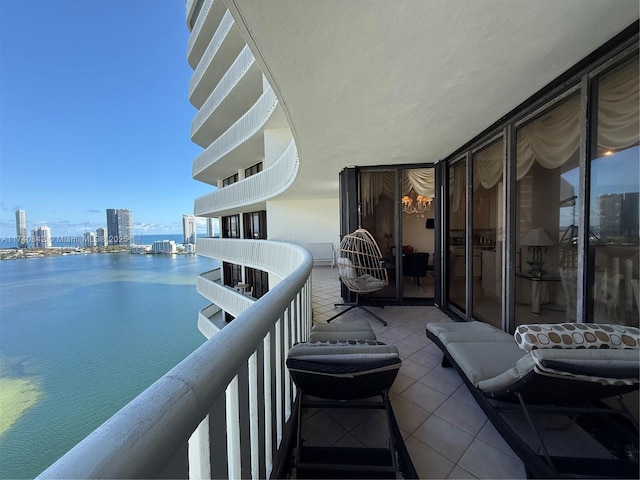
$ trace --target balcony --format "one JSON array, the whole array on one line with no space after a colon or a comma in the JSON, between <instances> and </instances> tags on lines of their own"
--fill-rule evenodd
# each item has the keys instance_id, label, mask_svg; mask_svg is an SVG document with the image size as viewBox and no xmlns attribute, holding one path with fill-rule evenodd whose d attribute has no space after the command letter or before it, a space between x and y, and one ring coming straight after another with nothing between
<instances>
[{"instance_id":1,"label":"balcony","mask_svg":"<svg viewBox=\"0 0 640 480\"><path fill-rule=\"evenodd\" d=\"M232 288L221 284L219 280L211 280L210 275L217 272L219 277L219 268L211 272L207 272L199 276L197 282L197 292L225 311L236 317L240 315L255 303L255 299L246 296L238 292Z\"/></svg>"},{"instance_id":2,"label":"balcony","mask_svg":"<svg viewBox=\"0 0 640 480\"><path fill-rule=\"evenodd\" d=\"M226 7L223 1L217 0L203 0L200 10L197 14L197 18L194 24L189 37L187 48L187 57L189 65L194 69L198 65L208 45L209 40L216 30L226 11ZM196 15L195 7L197 7L198 0L193 0L193 10L191 10L187 4L187 13L191 13L191 15ZM193 18L190 18L187 14L187 22L193 22Z\"/></svg>"},{"instance_id":3,"label":"balcony","mask_svg":"<svg viewBox=\"0 0 640 480\"><path fill-rule=\"evenodd\" d=\"M206 49L194 72L189 85L189 100L198 110L204 103L246 44L239 32L230 13L227 11Z\"/></svg>"},{"instance_id":4,"label":"balcony","mask_svg":"<svg viewBox=\"0 0 640 480\"><path fill-rule=\"evenodd\" d=\"M193 119L191 127L191 138L193 142L204 148L208 146L245 113L249 110L263 92L263 84L262 75L249 48L245 47L221 80Z\"/></svg>"},{"instance_id":5,"label":"balcony","mask_svg":"<svg viewBox=\"0 0 640 480\"><path fill-rule=\"evenodd\" d=\"M264 143L262 130L268 128L283 128L287 126L284 114L278 106L278 101L273 90L269 88L262 95L252 108L248 111L193 161L192 178L215 186L218 179L227 177L236 173L240 168L260 162L264 159Z\"/></svg>"},{"instance_id":6,"label":"balcony","mask_svg":"<svg viewBox=\"0 0 640 480\"><path fill-rule=\"evenodd\" d=\"M246 206L254 206L276 196L287 189L295 179L299 167L297 151L293 140L280 158L271 166L259 173L251 176L233 184L196 199L194 206L194 212L196 216L221 215L229 215Z\"/></svg>"},{"instance_id":7,"label":"balcony","mask_svg":"<svg viewBox=\"0 0 640 480\"><path fill-rule=\"evenodd\" d=\"M420 478L527 478L524 466L488 420L454 370L440 367L441 353L424 335L427 322L447 321L448 317L436 307L387 306L381 313L388 323L387 327L372 321L371 325L379 340L399 347L403 363L390 395L394 411L410 454ZM42 474L42 478L96 477L100 476L114 478L128 475L139 478L157 476L168 458L184 457L187 449L175 438L181 438L199 422L187 400L181 397L153 396L146 392ZM271 291L241 317L235 320L149 390L159 394L168 381L177 382L187 371L187 367L205 369L210 376L192 379L207 383L193 388L207 398L218 398L212 390L224 391L220 377L231 378L238 373L243 382L249 374L244 362L236 363L234 349L247 350L246 344L253 343L257 312L271 303L262 300L272 296ZM384 439L384 422L379 413L357 413L333 409L310 411L302 418L311 443L324 439L335 446L375 446ZM252 475L248 439L253 438L247 425L241 421L232 423L246 443L230 434L228 449L224 440L217 440L217 453L202 478L244 478ZM341 301L336 268L315 266L309 275L313 287L311 304L314 322L323 322L336 312L333 303ZM561 430L541 417L542 434L554 451L579 457L603 455L593 439L575 425ZM268 340L258 347L257 364L264 368L268 350L286 355L287 345L301 337L293 330L281 336L286 317L298 325L296 312L308 296L304 293L291 303L282 304L287 307L284 316L271 307L260 311L260 316L278 318ZM285 407L293 397L293 392L287 392L288 376L285 368L270 376L281 395L273 404L282 421L286 420ZM215 403L207 405L211 416L206 426L218 436L224 428L225 407ZM232 407L233 392L219 399L235 419L239 412ZM358 309L342 316L343 321L369 317ZM172 417L159 420L157 416L162 410L157 403L165 404ZM269 470L254 464L256 477L265 478ZM172 477L187 477L186 470L165 470ZM264 440L258 440L254 452L267 450ZM274 425L273 438L282 439L283 431ZM255 409L256 405L243 396L245 408ZM141 418L127 416L141 408ZM254 360L249 360L249 369L255 368ZM216 248L222 256L227 248ZM233 449L243 460L230 453ZM280 339L274 342L273 335Z\"/></svg>"}]
</instances>

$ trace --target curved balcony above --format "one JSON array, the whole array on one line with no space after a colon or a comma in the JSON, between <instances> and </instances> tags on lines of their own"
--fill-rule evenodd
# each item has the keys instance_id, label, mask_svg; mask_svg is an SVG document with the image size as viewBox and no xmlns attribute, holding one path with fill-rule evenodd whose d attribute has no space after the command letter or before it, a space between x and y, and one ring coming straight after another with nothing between
<instances>
[{"instance_id":1,"label":"curved balcony above","mask_svg":"<svg viewBox=\"0 0 640 480\"><path fill-rule=\"evenodd\" d=\"M216 186L218 179L225 178L237 172L239 168L260 162L264 159L264 142L262 130L268 128L284 128L288 126L284 114L272 89L268 88L261 96L251 109L230 127L214 142L195 159L192 166L192 178Z\"/></svg>"},{"instance_id":2,"label":"curved balcony above","mask_svg":"<svg viewBox=\"0 0 640 480\"><path fill-rule=\"evenodd\" d=\"M195 241L198 255L262 270L283 279L310 254L303 248L282 242L264 240L207 238L201 237ZM269 295L276 285L270 285Z\"/></svg>"},{"instance_id":3,"label":"curved balcony above","mask_svg":"<svg viewBox=\"0 0 640 480\"><path fill-rule=\"evenodd\" d=\"M250 297L241 294L234 289L224 285L218 280L212 280L209 275L216 270L204 273L197 278L197 292L218 306L225 311L236 317L249 308L256 300Z\"/></svg>"},{"instance_id":4,"label":"curved balcony above","mask_svg":"<svg viewBox=\"0 0 640 480\"><path fill-rule=\"evenodd\" d=\"M191 127L191 137L192 141L203 148L207 147L255 104L259 97L263 92L263 82L262 73L256 63L250 48L246 45L239 55L220 81L194 118Z\"/></svg>"},{"instance_id":5,"label":"curved balcony above","mask_svg":"<svg viewBox=\"0 0 640 480\"><path fill-rule=\"evenodd\" d=\"M246 45L230 13L227 11L210 41L190 80L189 89L189 101L199 110L235 60L241 51Z\"/></svg>"},{"instance_id":6,"label":"curved balcony above","mask_svg":"<svg viewBox=\"0 0 640 480\"><path fill-rule=\"evenodd\" d=\"M281 157L273 164L261 172L228 186L196 199L194 205L194 214L198 216L218 216L231 214L243 207L260 203L272 198L286 190L294 181L298 171L299 163L297 149L293 140L291 142Z\"/></svg>"},{"instance_id":7,"label":"curved balcony above","mask_svg":"<svg viewBox=\"0 0 640 480\"><path fill-rule=\"evenodd\" d=\"M211 304L199 311L198 320L198 329L208 340L221 330L226 324L224 313L220 307L214 304Z\"/></svg>"},{"instance_id":8,"label":"curved balcony above","mask_svg":"<svg viewBox=\"0 0 640 480\"><path fill-rule=\"evenodd\" d=\"M194 0L192 9L187 11L187 25L193 24L189 38L187 48L187 59L190 66L195 69L202 57L210 41L227 10L226 6L222 0L204 0L198 11L197 6L199 0Z\"/></svg>"}]
</instances>

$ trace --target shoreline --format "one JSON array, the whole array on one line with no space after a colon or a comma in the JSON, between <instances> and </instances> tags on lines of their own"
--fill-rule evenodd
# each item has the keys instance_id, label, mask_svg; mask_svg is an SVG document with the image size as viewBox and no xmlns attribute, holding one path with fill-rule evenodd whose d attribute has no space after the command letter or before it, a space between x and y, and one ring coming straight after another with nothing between
<instances>
[{"instance_id":1,"label":"shoreline","mask_svg":"<svg viewBox=\"0 0 640 480\"><path fill-rule=\"evenodd\" d=\"M67 255L78 255L98 253L126 253L131 251L128 247L116 246L109 246L105 247L62 247L40 248L30 248L22 249L14 247L4 249L0 249L0 260L10 260L36 258Z\"/></svg>"}]
</instances>

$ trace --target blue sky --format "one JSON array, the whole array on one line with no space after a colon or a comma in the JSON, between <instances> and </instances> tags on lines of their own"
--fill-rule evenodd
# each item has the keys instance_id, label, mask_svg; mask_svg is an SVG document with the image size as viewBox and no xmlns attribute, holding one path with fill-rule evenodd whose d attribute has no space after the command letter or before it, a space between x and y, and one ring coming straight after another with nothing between
<instances>
[{"instance_id":1,"label":"blue sky","mask_svg":"<svg viewBox=\"0 0 640 480\"><path fill-rule=\"evenodd\" d=\"M128 208L133 211L135 234L181 233L182 213L192 213L194 198L210 192L213 188L190 178L192 161L202 149L191 142L189 135L190 123L197 110L188 103L188 82L193 72L186 62L187 36L184 0L0 0L0 236L15 236L15 209L26 209L29 230L44 223L52 229L52 236L75 235L106 225L106 208Z\"/></svg>"}]
</instances>

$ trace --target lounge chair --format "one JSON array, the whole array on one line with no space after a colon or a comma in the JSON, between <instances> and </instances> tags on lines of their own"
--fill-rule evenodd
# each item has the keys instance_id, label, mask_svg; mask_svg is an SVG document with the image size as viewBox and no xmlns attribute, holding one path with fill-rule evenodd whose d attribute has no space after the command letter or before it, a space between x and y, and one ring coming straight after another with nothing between
<instances>
[{"instance_id":1,"label":"lounge chair","mask_svg":"<svg viewBox=\"0 0 640 480\"><path fill-rule=\"evenodd\" d=\"M614 325L581 324L571 323L548 325L520 325L513 336L482 322L440 322L427 325L427 336L444 352L443 366L454 366L480 406L499 432L523 462L529 475L538 478L569 478L577 476L616 478L638 478L638 424L621 400L621 395L638 390L640 366L640 333L637 328ZM606 422L624 434L626 444L612 451L612 458L575 458L550 455L532 420L533 413L568 416L580 424L608 416ZM504 415L518 413L523 414L538 443L532 447L511 426ZM618 398L619 408L611 408L599 401L612 397Z\"/></svg>"},{"instance_id":2,"label":"lounge chair","mask_svg":"<svg viewBox=\"0 0 640 480\"><path fill-rule=\"evenodd\" d=\"M290 350L286 363L292 379L298 388L298 395L295 407L297 438L293 457L296 478L396 478L398 471L406 478L418 478L405 446L389 400L389 391L402 364L397 347L377 341L367 321L342 322L319 324L312 328L311 337L320 340L295 344ZM385 411L388 425L388 448L355 448L309 445L304 444L302 430L302 411L309 408L332 408L381 409ZM370 338L373 334L374 339L358 339L353 337L362 336Z\"/></svg>"}]
</instances>

